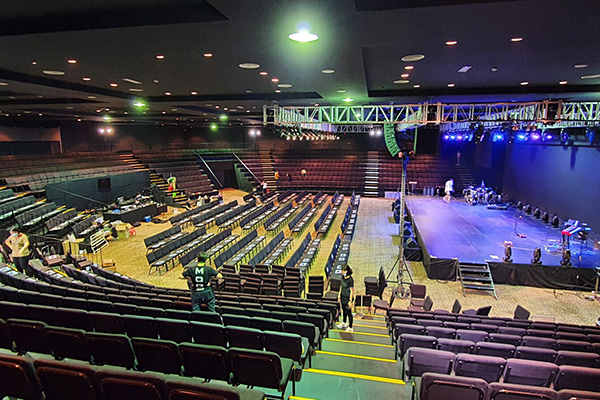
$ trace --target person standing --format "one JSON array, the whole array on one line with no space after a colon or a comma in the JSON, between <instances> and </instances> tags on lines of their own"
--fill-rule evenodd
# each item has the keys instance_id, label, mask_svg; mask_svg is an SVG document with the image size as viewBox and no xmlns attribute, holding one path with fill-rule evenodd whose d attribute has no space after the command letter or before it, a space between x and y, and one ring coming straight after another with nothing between
<instances>
[{"instance_id":1,"label":"person standing","mask_svg":"<svg viewBox=\"0 0 600 400\"><path fill-rule=\"evenodd\" d=\"M306 178L307 172L304 168L301 171L301 176L303 179Z\"/></svg>"},{"instance_id":2,"label":"person standing","mask_svg":"<svg viewBox=\"0 0 600 400\"><path fill-rule=\"evenodd\" d=\"M453 185L454 182L452 178L450 178L445 184L445 194L444 199L446 202L450 202L452 193L454 192Z\"/></svg>"},{"instance_id":3,"label":"person standing","mask_svg":"<svg viewBox=\"0 0 600 400\"><path fill-rule=\"evenodd\" d=\"M355 295L354 290L354 281L352 277L352 269L347 264L342 267L342 274L340 294L340 303L342 308L343 322L337 325L337 329L344 329L348 332L353 332L353 322L352 307L353 309Z\"/></svg>"},{"instance_id":4,"label":"person standing","mask_svg":"<svg viewBox=\"0 0 600 400\"><path fill-rule=\"evenodd\" d=\"M456 166L460 166L461 151L457 151L456 156L456 161L457 159Z\"/></svg>"},{"instance_id":5,"label":"person standing","mask_svg":"<svg viewBox=\"0 0 600 400\"><path fill-rule=\"evenodd\" d=\"M199 253L196 265L185 269L182 274L183 278L187 279L191 286L192 307L193 311L200 311L200 304L206 304L210 312L215 312L215 298L214 293L210 285L211 278L215 277L218 279L222 278L222 274L211 266L205 264L208 258L205 253Z\"/></svg>"},{"instance_id":6,"label":"person standing","mask_svg":"<svg viewBox=\"0 0 600 400\"><path fill-rule=\"evenodd\" d=\"M263 195L266 195L268 192L268 185L266 181L262 181L261 185L262 189Z\"/></svg>"},{"instance_id":7,"label":"person standing","mask_svg":"<svg viewBox=\"0 0 600 400\"><path fill-rule=\"evenodd\" d=\"M276 185L280 184L279 183L280 176L278 170L276 170L274 174L274 177Z\"/></svg>"},{"instance_id":8,"label":"person standing","mask_svg":"<svg viewBox=\"0 0 600 400\"><path fill-rule=\"evenodd\" d=\"M28 266L28 262L30 254L30 248L29 250L30 243L26 234L18 227L10 228L10 236L6 239L5 243L11 250L11 257L15 266L19 272L24 273Z\"/></svg>"}]
</instances>

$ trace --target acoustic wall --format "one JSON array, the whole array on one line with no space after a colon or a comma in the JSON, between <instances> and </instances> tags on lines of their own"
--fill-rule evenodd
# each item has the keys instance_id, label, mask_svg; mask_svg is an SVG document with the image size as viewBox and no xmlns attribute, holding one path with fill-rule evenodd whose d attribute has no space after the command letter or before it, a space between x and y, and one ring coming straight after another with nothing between
<instances>
[{"instance_id":1,"label":"acoustic wall","mask_svg":"<svg viewBox=\"0 0 600 400\"><path fill-rule=\"evenodd\" d=\"M516 143L507 147L503 186L503 192L510 197L529 203L533 206L557 215L563 219L573 218L589 224L596 232L600 231L600 185L598 176L600 172L600 148L527 145Z\"/></svg>"},{"instance_id":2,"label":"acoustic wall","mask_svg":"<svg viewBox=\"0 0 600 400\"><path fill-rule=\"evenodd\" d=\"M82 210L90 208L97 208L105 204L113 203L119 196L128 197L139 193L142 189L150 186L149 171L136 171L136 172L112 175L108 175L91 178L72 180L56 183L46 185L46 196L50 202L52 201L59 205L64 205Z\"/></svg>"}]
</instances>

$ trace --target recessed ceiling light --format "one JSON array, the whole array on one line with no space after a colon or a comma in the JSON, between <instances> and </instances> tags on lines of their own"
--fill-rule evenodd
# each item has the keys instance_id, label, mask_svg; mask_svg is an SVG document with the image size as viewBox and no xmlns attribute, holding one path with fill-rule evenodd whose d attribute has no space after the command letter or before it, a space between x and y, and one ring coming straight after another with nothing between
<instances>
[{"instance_id":1,"label":"recessed ceiling light","mask_svg":"<svg viewBox=\"0 0 600 400\"><path fill-rule=\"evenodd\" d=\"M157 59L161 60L165 58L165 56L163 55L156 55L156 59Z\"/></svg>"},{"instance_id":2,"label":"recessed ceiling light","mask_svg":"<svg viewBox=\"0 0 600 400\"><path fill-rule=\"evenodd\" d=\"M453 46L457 44L458 42L455 40L448 40L450 41L446 41L445 44L449 46Z\"/></svg>"},{"instance_id":3,"label":"recessed ceiling light","mask_svg":"<svg viewBox=\"0 0 600 400\"><path fill-rule=\"evenodd\" d=\"M116 83L110 83L110 86L112 87L116 87L119 85Z\"/></svg>"},{"instance_id":4,"label":"recessed ceiling light","mask_svg":"<svg viewBox=\"0 0 600 400\"><path fill-rule=\"evenodd\" d=\"M77 62L77 60L75 59L70 59L66 61L70 64L76 64Z\"/></svg>"},{"instance_id":5,"label":"recessed ceiling light","mask_svg":"<svg viewBox=\"0 0 600 400\"><path fill-rule=\"evenodd\" d=\"M559 84L561 85L565 85L569 82L567 81L560 81Z\"/></svg>"},{"instance_id":6,"label":"recessed ceiling light","mask_svg":"<svg viewBox=\"0 0 600 400\"><path fill-rule=\"evenodd\" d=\"M520 42L524 39L521 37L514 37L509 40L512 42Z\"/></svg>"},{"instance_id":7,"label":"recessed ceiling light","mask_svg":"<svg viewBox=\"0 0 600 400\"><path fill-rule=\"evenodd\" d=\"M78 117L77 122L81 122L82 121L80 117L79 119Z\"/></svg>"},{"instance_id":8,"label":"recessed ceiling light","mask_svg":"<svg viewBox=\"0 0 600 400\"><path fill-rule=\"evenodd\" d=\"M32 61L31 65L32 64L33 65L37 65L37 61Z\"/></svg>"},{"instance_id":9,"label":"recessed ceiling light","mask_svg":"<svg viewBox=\"0 0 600 400\"><path fill-rule=\"evenodd\" d=\"M202 55L206 58L210 58L213 57L213 53L205 53Z\"/></svg>"},{"instance_id":10,"label":"recessed ceiling light","mask_svg":"<svg viewBox=\"0 0 600 400\"><path fill-rule=\"evenodd\" d=\"M346 90L344 89L339 89L338 88L337 93L346 93Z\"/></svg>"},{"instance_id":11,"label":"recessed ceiling light","mask_svg":"<svg viewBox=\"0 0 600 400\"><path fill-rule=\"evenodd\" d=\"M410 55L407 55L402 57L401 60L404 62L412 62L419 61L425 58L425 55L421 54L414 54Z\"/></svg>"},{"instance_id":12,"label":"recessed ceiling light","mask_svg":"<svg viewBox=\"0 0 600 400\"><path fill-rule=\"evenodd\" d=\"M321 72L324 74L333 74L335 71L332 69L323 69Z\"/></svg>"},{"instance_id":13,"label":"recessed ceiling light","mask_svg":"<svg viewBox=\"0 0 600 400\"><path fill-rule=\"evenodd\" d=\"M525 86L529 84L529 82L528 81L524 81L520 83L521 86Z\"/></svg>"},{"instance_id":14,"label":"recessed ceiling light","mask_svg":"<svg viewBox=\"0 0 600 400\"><path fill-rule=\"evenodd\" d=\"M87 97L87 98L92 99L96 99L96 96L90 95L88 96Z\"/></svg>"},{"instance_id":15,"label":"recessed ceiling light","mask_svg":"<svg viewBox=\"0 0 600 400\"><path fill-rule=\"evenodd\" d=\"M402 76L400 77L405 78L407 78L411 75L408 73L404 73L400 75Z\"/></svg>"},{"instance_id":16,"label":"recessed ceiling light","mask_svg":"<svg viewBox=\"0 0 600 400\"><path fill-rule=\"evenodd\" d=\"M154 79L153 82L153 83L158 84L159 82L159 80L158 79Z\"/></svg>"},{"instance_id":17,"label":"recessed ceiling light","mask_svg":"<svg viewBox=\"0 0 600 400\"><path fill-rule=\"evenodd\" d=\"M579 68L577 69L584 68L588 67L588 64L577 64L573 66L575 67L573 68Z\"/></svg>"},{"instance_id":18,"label":"recessed ceiling light","mask_svg":"<svg viewBox=\"0 0 600 400\"><path fill-rule=\"evenodd\" d=\"M91 81L91 78L89 77L83 77L82 80L85 81Z\"/></svg>"},{"instance_id":19,"label":"recessed ceiling light","mask_svg":"<svg viewBox=\"0 0 600 400\"><path fill-rule=\"evenodd\" d=\"M56 76L61 76L65 75L65 73L64 71L52 70L43 70L42 73L47 75Z\"/></svg>"},{"instance_id":20,"label":"recessed ceiling light","mask_svg":"<svg viewBox=\"0 0 600 400\"><path fill-rule=\"evenodd\" d=\"M221 107L218 105L213 106L217 109L218 109Z\"/></svg>"},{"instance_id":21,"label":"recessed ceiling light","mask_svg":"<svg viewBox=\"0 0 600 400\"><path fill-rule=\"evenodd\" d=\"M143 89L139 88L129 88L128 90L132 92L143 92Z\"/></svg>"},{"instance_id":22,"label":"recessed ceiling light","mask_svg":"<svg viewBox=\"0 0 600 400\"><path fill-rule=\"evenodd\" d=\"M414 66L410 65L408 65L403 68L406 70L413 70L414 68Z\"/></svg>"},{"instance_id":23,"label":"recessed ceiling light","mask_svg":"<svg viewBox=\"0 0 600 400\"><path fill-rule=\"evenodd\" d=\"M281 90L280 89L276 89L275 92L276 93L281 93Z\"/></svg>"},{"instance_id":24,"label":"recessed ceiling light","mask_svg":"<svg viewBox=\"0 0 600 400\"><path fill-rule=\"evenodd\" d=\"M173 93L169 92L166 92L164 94L167 96L169 96Z\"/></svg>"},{"instance_id":25,"label":"recessed ceiling light","mask_svg":"<svg viewBox=\"0 0 600 400\"><path fill-rule=\"evenodd\" d=\"M252 90L246 90L246 93L253 93Z\"/></svg>"},{"instance_id":26,"label":"recessed ceiling light","mask_svg":"<svg viewBox=\"0 0 600 400\"><path fill-rule=\"evenodd\" d=\"M266 71L262 71L258 73L262 76L267 76L268 74L268 72Z\"/></svg>"},{"instance_id":27,"label":"recessed ceiling light","mask_svg":"<svg viewBox=\"0 0 600 400\"><path fill-rule=\"evenodd\" d=\"M299 32L293 33L288 36L288 38L294 41L300 42L303 43L310 42L318 40L319 36L313 33L311 33L306 30L300 30Z\"/></svg>"},{"instance_id":28,"label":"recessed ceiling light","mask_svg":"<svg viewBox=\"0 0 600 400\"><path fill-rule=\"evenodd\" d=\"M279 81L279 79L277 78L273 78L270 80L274 83L280 82Z\"/></svg>"},{"instance_id":29,"label":"recessed ceiling light","mask_svg":"<svg viewBox=\"0 0 600 400\"><path fill-rule=\"evenodd\" d=\"M179 110L176 108L173 108L170 110L175 112Z\"/></svg>"},{"instance_id":30,"label":"recessed ceiling light","mask_svg":"<svg viewBox=\"0 0 600 400\"><path fill-rule=\"evenodd\" d=\"M420 88L420 85L418 84L413 85L414 88Z\"/></svg>"},{"instance_id":31,"label":"recessed ceiling light","mask_svg":"<svg viewBox=\"0 0 600 400\"><path fill-rule=\"evenodd\" d=\"M350 97L342 99L343 102L348 103L352 102L355 100L352 98L348 98Z\"/></svg>"},{"instance_id":32,"label":"recessed ceiling light","mask_svg":"<svg viewBox=\"0 0 600 400\"><path fill-rule=\"evenodd\" d=\"M241 105L239 105L235 106L239 109L243 109L245 107Z\"/></svg>"},{"instance_id":33,"label":"recessed ceiling light","mask_svg":"<svg viewBox=\"0 0 600 400\"><path fill-rule=\"evenodd\" d=\"M0 86L8 86L8 83L6 82L0 82Z\"/></svg>"},{"instance_id":34,"label":"recessed ceiling light","mask_svg":"<svg viewBox=\"0 0 600 400\"><path fill-rule=\"evenodd\" d=\"M260 65L256 63L248 62L244 62L246 63L240 63L238 66L243 69L256 69L260 68Z\"/></svg>"},{"instance_id":35,"label":"recessed ceiling light","mask_svg":"<svg viewBox=\"0 0 600 400\"><path fill-rule=\"evenodd\" d=\"M319 106L319 103L315 103L314 106L317 107Z\"/></svg>"},{"instance_id":36,"label":"recessed ceiling light","mask_svg":"<svg viewBox=\"0 0 600 400\"><path fill-rule=\"evenodd\" d=\"M453 83L448 83L447 86L451 88L456 86L455 85L454 83Z\"/></svg>"},{"instance_id":37,"label":"recessed ceiling light","mask_svg":"<svg viewBox=\"0 0 600 400\"><path fill-rule=\"evenodd\" d=\"M498 70L498 68L496 67L492 67L491 70L493 72L497 72Z\"/></svg>"},{"instance_id":38,"label":"recessed ceiling light","mask_svg":"<svg viewBox=\"0 0 600 400\"><path fill-rule=\"evenodd\" d=\"M409 80L401 79L402 80L397 80L393 81L393 83L398 84L407 84L411 82Z\"/></svg>"},{"instance_id":39,"label":"recessed ceiling light","mask_svg":"<svg viewBox=\"0 0 600 400\"><path fill-rule=\"evenodd\" d=\"M592 75L585 75L580 78L582 79L595 79L600 78L600 74L594 74Z\"/></svg>"},{"instance_id":40,"label":"recessed ceiling light","mask_svg":"<svg viewBox=\"0 0 600 400\"><path fill-rule=\"evenodd\" d=\"M224 107L224 110L227 111L228 111L228 107Z\"/></svg>"},{"instance_id":41,"label":"recessed ceiling light","mask_svg":"<svg viewBox=\"0 0 600 400\"><path fill-rule=\"evenodd\" d=\"M292 86L292 84L281 83L281 84L276 85L280 88L291 88Z\"/></svg>"},{"instance_id":42,"label":"recessed ceiling light","mask_svg":"<svg viewBox=\"0 0 600 400\"><path fill-rule=\"evenodd\" d=\"M195 91L191 91L190 94L192 95L196 95L199 93Z\"/></svg>"},{"instance_id":43,"label":"recessed ceiling light","mask_svg":"<svg viewBox=\"0 0 600 400\"><path fill-rule=\"evenodd\" d=\"M142 82L129 78L123 78L122 80L126 82L138 85L141 85L142 83Z\"/></svg>"},{"instance_id":44,"label":"recessed ceiling light","mask_svg":"<svg viewBox=\"0 0 600 400\"><path fill-rule=\"evenodd\" d=\"M466 65L462 67L457 71L460 73L465 73L469 71L472 67L473 66L467 65Z\"/></svg>"}]
</instances>

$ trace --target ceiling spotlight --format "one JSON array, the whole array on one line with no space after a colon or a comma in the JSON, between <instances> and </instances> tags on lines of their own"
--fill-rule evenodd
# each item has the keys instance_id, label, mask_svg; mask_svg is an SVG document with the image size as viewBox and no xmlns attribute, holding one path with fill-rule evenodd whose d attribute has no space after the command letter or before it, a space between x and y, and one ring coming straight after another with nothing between
<instances>
[{"instance_id":1,"label":"ceiling spotlight","mask_svg":"<svg viewBox=\"0 0 600 400\"><path fill-rule=\"evenodd\" d=\"M260 68L260 65L256 63L248 62L243 62L245 63L240 63L238 66L243 69L256 69Z\"/></svg>"},{"instance_id":2,"label":"ceiling spotlight","mask_svg":"<svg viewBox=\"0 0 600 400\"><path fill-rule=\"evenodd\" d=\"M409 73L404 73L402 74L401 75L402 78L407 78L409 77Z\"/></svg>"},{"instance_id":3,"label":"ceiling spotlight","mask_svg":"<svg viewBox=\"0 0 600 400\"><path fill-rule=\"evenodd\" d=\"M43 70L42 73L47 75L56 76L61 76L65 75L65 73L64 71L52 70Z\"/></svg>"},{"instance_id":4,"label":"ceiling spotlight","mask_svg":"<svg viewBox=\"0 0 600 400\"><path fill-rule=\"evenodd\" d=\"M353 100L355 99L349 97L347 98L342 99L343 102L348 103L355 101Z\"/></svg>"},{"instance_id":5,"label":"ceiling spotlight","mask_svg":"<svg viewBox=\"0 0 600 400\"><path fill-rule=\"evenodd\" d=\"M142 83L142 82L129 78L123 78L122 80L129 83L139 85L143 84Z\"/></svg>"},{"instance_id":6,"label":"ceiling spotlight","mask_svg":"<svg viewBox=\"0 0 600 400\"><path fill-rule=\"evenodd\" d=\"M158 79L154 79L153 82L153 83L158 84L159 82L159 80Z\"/></svg>"},{"instance_id":7,"label":"ceiling spotlight","mask_svg":"<svg viewBox=\"0 0 600 400\"><path fill-rule=\"evenodd\" d=\"M275 92L276 93L281 93L281 90L280 89L276 89Z\"/></svg>"},{"instance_id":8,"label":"ceiling spotlight","mask_svg":"<svg viewBox=\"0 0 600 400\"><path fill-rule=\"evenodd\" d=\"M110 83L110 86L112 87L116 87L119 85L116 83Z\"/></svg>"},{"instance_id":9,"label":"ceiling spotlight","mask_svg":"<svg viewBox=\"0 0 600 400\"><path fill-rule=\"evenodd\" d=\"M396 80L392 82L395 84L407 84L411 82L409 80L401 79L400 80Z\"/></svg>"},{"instance_id":10,"label":"ceiling spotlight","mask_svg":"<svg viewBox=\"0 0 600 400\"><path fill-rule=\"evenodd\" d=\"M591 75L585 75L580 78L583 79L585 80L588 79L595 79L600 78L600 74L595 74Z\"/></svg>"},{"instance_id":11,"label":"ceiling spotlight","mask_svg":"<svg viewBox=\"0 0 600 400\"><path fill-rule=\"evenodd\" d=\"M290 34L288 38L294 41L303 43L312 42L318 40L319 36L313 33L308 32L308 30L303 29L298 32Z\"/></svg>"},{"instance_id":12,"label":"ceiling spotlight","mask_svg":"<svg viewBox=\"0 0 600 400\"><path fill-rule=\"evenodd\" d=\"M32 64L33 65L37 65L37 61L32 61L31 65Z\"/></svg>"},{"instance_id":13,"label":"ceiling spotlight","mask_svg":"<svg viewBox=\"0 0 600 400\"><path fill-rule=\"evenodd\" d=\"M413 85L414 88L420 88L420 85L418 84Z\"/></svg>"},{"instance_id":14,"label":"ceiling spotlight","mask_svg":"<svg viewBox=\"0 0 600 400\"><path fill-rule=\"evenodd\" d=\"M76 64L77 62L78 61L74 59L70 59L66 61L70 64Z\"/></svg>"},{"instance_id":15,"label":"ceiling spotlight","mask_svg":"<svg viewBox=\"0 0 600 400\"><path fill-rule=\"evenodd\" d=\"M520 42L524 39L521 37L514 37L509 40L512 42Z\"/></svg>"},{"instance_id":16,"label":"ceiling spotlight","mask_svg":"<svg viewBox=\"0 0 600 400\"><path fill-rule=\"evenodd\" d=\"M403 68L406 70L413 70L414 68L414 66L410 65L408 65Z\"/></svg>"},{"instance_id":17,"label":"ceiling spotlight","mask_svg":"<svg viewBox=\"0 0 600 400\"><path fill-rule=\"evenodd\" d=\"M577 64L573 66L575 67L573 68L577 68L579 69L588 67L588 64Z\"/></svg>"},{"instance_id":18,"label":"ceiling spotlight","mask_svg":"<svg viewBox=\"0 0 600 400\"><path fill-rule=\"evenodd\" d=\"M105 129L104 128L100 128L99 127L98 132L102 134L105 133Z\"/></svg>"},{"instance_id":19,"label":"ceiling spotlight","mask_svg":"<svg viewBox=\"0 0 600 400\"><path fill-rule=\"evenodd\" d=\"M447 86L451 88L455 87L455 84L453 83L448 83Z\"/></svg>"},{"instance_id":20,"label":"ceiling spotlight","mask_svg":"<svg viewBox=\"0 0 600 400\"><path fill-rule=\"evenodd\" d=\"M96 99L96 96L90 95L88 95L87 98L92 99Z\"/></svg>"},{"instance_id":21,"label":"ceiling spotlight","mask_svg":"<svg viewBox=\"0 0 600 400\"><path fill-rule=\"evenodd\" d=\"M190 94L192 95L196 95L199 93L195 91L191 91Z\"/></svg>"},{"instance_id":22,"label":"ceiling spotlight","mask_svg":"<svg viewBox=\"0 0 600 400\"><path fill-rule=\"evenodd\" d=\"M78 117L77 122L81 122L82 121L80 117L79 119Z\"/></svg>"},{"instance_id":23,"label":"ceiling spotlight","mask_svg":"<svg viewBox=\"0 0 600 400\"><path fill-rule=\"evenodd\" d=\"M379 130L375 130L377 131L375 132L377 136L381 136L382 134L382 133L381 129L377 129Z\"/></svg>"},{"instance_id":24,"label":"ceiling spotlight","mask_svg":"<svg viewBox=\"0 0 600 400\"><path fill-rule=\"evenodd\" d=\"M143 89L139 88L129 88L128 90L132 92L143 92Z\"/></svg>"},{"instance_id":25,"label":"ceiling spotlight","mask_svg":"<svg viewBox=\"0 0 600 400\"><path fill-rule=\"evenodd\" d=\"M8 86L8 83L6 82L0 82L0 86Z\"/></svg>"},{"instance_id":26,"label":"ceiling spotlight","mask_svg":"<svg viewBox=\"0 0 600 400\"><path fill-rule=\"evenodd\" d=\"M106 115L102 117L104 119L102 120L109 121L111 120L111 117L107 115Z\"/></svg>"},{"instance_id":27,"label":"ceiling spotlight","mask_svg":"<svg viewBox=\"0 0 600 400\"><path fill-rule=\"evenodd\" d=\"M91 81L91 78L89 77L83 77L82 80L85 81Z\"/></svg>"},{"instance_id":28,"label":"ceiling spotlight","mask_svg":"<svg viewBox=\"0 0 600 400\"><path fill-rule=\"evenodd\" d=\"M465 73L469 71L472 67L473 66L467 65L466 65L462 67L456 72L463 73Z\"/></svg>"},{"instance_id":29,"label":"ceiling spotlight","mask_svg":"<svg viewBox=\"0 0 600 400\"><path fill-rule=\"evenodd\" d=\"M273 78L270 80L274 83L280 82L279 81L279 79L277 78Z\"/></svg>"},{"instance_id":30,"label":"ceiling spotlight","mask_svg":"<svg viewBox=\"0 0 600 400\"><path fill-rule=\"evenodd\" d=\"M344 89L339 89L338 88L337 93L346 93L346 90Z\"/></svg>"},{"instance_id":31,"label":"ceiling spotlight","mask_svg":"<svg viewBox=\"0 0 600 400\"><path fill-rule=\"evenodd\" d=\"M139 101L137 101L132 104L136 107L144 107L147 105L143 102L138 100Z\"/></svg>"},{"instance_id":32,"label":"ceiling spotlight","mask_svg":"<svg viewBox=\"0 0 600 400\"><path fill-rule=\"evenodd\" d=\"M291 88L292 86L292 84L287 84L284 83L276 85L281 88Z\"/></svg>"},{"instance_id":33,"label":"ceiling spotlight","mask_svg":"<svg viewBox=\"0 0 600 400\"><path fill-rule=\"evenodd\" d=\"M445 44L449 46L453 46L457 44L458 42L455 40L449 40L451 41L446 41Z\"/></svg>"},{"instance_id":34,"label":"ceiling spotlight","mask_svg":"<svg viewBox=\"0 0 600 400\"><path fill-rule=\"evenodd\" d=\"M206 58L210 58L213 57L213 53L205 53L202 55Z\"/></svg>"},{"instance_id":35,"label":"ceiling spotlight","mask_svg":"<svg viewBox=\"0 0 600 400\"><path fill-rule=\"evenodd\" d=\"M165 58L165 56L163 55L156 55L156 59L157 59L161 60Z\"/></svg>"},{"instance_id":36,"label":"ceiling spotlight","mask_svg":"<svg viewBox=\"0 0 600 400\"><path fill-rule=\"evenodd\" d=\"M332 69L323 69L321 72L324 74L333 74L335 71Z\"/></svg>"},{"instance_id":37,"label":"ceiling spotlight","mask_svg":"<svg viewBox=\"0 0 600 400\"><path fill-rule=\"evenodd\" d=\"M569 82L567 81L560 81L559 84L561 85L565 85Z\"/></svg>"},{"instance_id":38,"label":"ceiling spotlight","mask_svg":"<svg viewBox=\"0 0 600 400\"><path fill-rule=\"evenodd\" d=\"M216 123L211 123L210 126L210 130L215 131L219 128L218 127Z\"/></svg>"},{"instance_id":39,"label":"ceiling spotlight","mask_svg":"<svg viewBox=\"0 0 600 400\"><path fill-rule=\"evenodd\" d=\"M528 81L524 81L519 84L522 86L526 86L530 83Z\"/></svg>"},{"instance_id":40,"label":"ceiling spotlight","mask_svg":"<svg viewBox=\"0 0 600 400\"><path fill-rule=\"evenodd\" d=\"M497 72L498 70L498 68L496 67L492 67L491 70L493 72Z\"/></svg>"},{"instance_id":41,"label":"ceiling spotlight","mask_svg":"<svg viewBox=\"0 0 600 400\"><path fill-rule=\"evenodd\" d=\"M414 54L410 55L407 55L402 57L401 60L404 62L412 62L419 61L425 58L425 55L421 54Z\"/></svg>"},{"instance_id":42,"label":"ceiling spotlight","mask_svg":"<svg viewBox=\"0 0 600 400\"><path fill-rule=\"evenodd\" d=\"M169 96L173 93L169 92L166 92L164 94L167 96Z\"/></svg>"},{"instance_id":43,"label":"ceiling spotlight","mask_svg":"<svg viewBox=\"0 0 600 400\"><path fill-rule=\"evenodd\" d=\"M266 71L262 71L258 73L262 76L267 76L268 74L268 72Z\"/></svg>"},{"instance_id":44,"label":"ceiling spotlight","mask_svg":"<svg viewBox=\"0 0 600 400\"><path fill-rule=\"evenodd\" d=\"M228 118L229 117L225 114L221 114L219 117L220 120L222 121L226 121Z\"/></svg>"}]
</instances>

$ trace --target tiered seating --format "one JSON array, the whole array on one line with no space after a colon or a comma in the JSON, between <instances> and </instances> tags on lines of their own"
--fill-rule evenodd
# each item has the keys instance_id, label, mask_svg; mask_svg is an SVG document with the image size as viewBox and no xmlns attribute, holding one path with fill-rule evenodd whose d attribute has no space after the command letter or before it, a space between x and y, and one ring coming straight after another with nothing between
<instances>
[{"instance_id":1,"label":"tiered seating","mask_svg":"<svg viewBox=\"0 0 600 400\"><path fill-rule=\"evenodd\" d=\"M42 206L29 211L17 216L16 219L18 224L22 226L27 232L37 232L43 229L45 222L65 211L65 206L58 207L57 205L51 202L42 205Z\"/></svg>"},{"instance_id":2,"label":"tiered seating","mask_svg":"<svg viewBox=\"0 0 600 400\"><path fill-rule=\"evenodd\" d=\"M218 201L213 201L195 208L173 216L168 221L173 225L179 225L183 227L192 224L193 219L201 215L202 214L206 214L210 210L214 212L216 210L211 210L220 205ZM218 213L222 212L228 208L224 206L233 207L237 205L237 199L236 201L220 206Z\"/></svg>"},{"instance_id":3,"label":"tiered seating","mask_svg":"<svg viewBox=\"0 0 600 400\"><path fill-rule=\"evenodd\" d=\"M591 390L600 392L600 384L588 384L584 387L575 383L565 384L565 375L581 373L589 379L595 375L600 377L600 328L596 327L531 321L519 319L499 318L439 312L410 311L395 309L389 309L387 319L398 357L404 359L406 374L409 378L419 376L425 372L449 374L453 371L455 375L480 378L487 382L497 382L533 385L559 389Z\"/></svg>"},{"instance_id":4,"label":"tiered seating","mask_svg":"<svg viewBox=\"0 0 600 400\"><path fill-rule=\"evenodd\" d=\"M451 177L455 177L455 181L459 175L456 171L455 163L441 158L434 155L420 155L410 161L407 167L407 182L412 181L417 182L414 189L421 190L426 187L435 187L444 186L445 181ZM400 187L402 164L400 159L391 157L387 154L380 154L379 159L379 163L378 186L380 190L395 191Z\"/></svg>"},{"instance_id":5,"label":"tiered seating","mask_svg":"<svg viewBox=\"0 0 600 400\"><path fill-rule=\"evenodd\" d=\"M261 160L259 152L251 150L247 150L239 154L238 154L240 158L258 179L257 184L263 181L264 179Z\"/></svg>"},{"instance_id":6,"label":"tiered seating","mask_svg":"<svg viewBox=\"0 0 600 400\"><path fill-rule=\"evenodd\" d=\"M292 202L288 202L285 206L278 208L280 209L265 220L264 227L267 232L275 232L282 228L286 222L297 209L299 207L294 206Z\"/></svg>"},{"instance_id":7,"label":"tiered seating","mask_svg":"<svg viewBox=\"0 0 600 400\"><path fill-rule=\"evenodd\" d=\"M275 169L279 171L281 177L278 188L285 189L297 188L322 190L332 192L337 190L346 191L352 188L363 188L365 180L365 169L367 157L365 152L351 152L345 151L339 154L333 154L331 150L291 151L272 151L275 159ZM304 169L308 173L303 178L300 173ZM287 173L292 177L291 181L284 179Z\"/></svg>"},{"instance_id":8,"label":"tiered seating","mask_svg":"<svg viewBox=\"0 0 600 400\"><path fill-rule=\"evenodd\" d=\"M165 151L163 152L147 152L135 153L136 156L153 171L160 175L166 180L171 176L177 177L177 190L183 190L190 195L196 195L213 194L217 192L207 176L201 170L195 153L183 151Z\"/></svg>"},{"instance_id":9,"label":"tiered seating","mask_svg":"<svg viewBox=\"0 0 600 400\"><path fill-rule=\"evenodd\" d=\"M49 234L53 236L60 237L64 237L70 229L69 228L86 217L86 214L78 213L75 208L71 208L62 212L62 213L49 219L45 224Z\"/></svg>"},{"instance_id":10,"label":"tiered seating","mask_svg":"<svg viewBox=\"0 0 600 400\"><path fill-rule=\"evenodd\" d=\"M14 223L15 217L19 214L37 207L36 201L34 197L30 195L25 196L19 196L12 198L12 200L0 204L0 226L5 226Z\"/></svg>"},{"instance_id":11,"label":"tiered seating","mask_svg":"<svg viewBox=\"0 0 600 400\"><path fill-rule=\"evenodd\" d=\"M140 281L132 278L128 276L120 274L120 273L99 267L95 265L91 265L91 270L96 274L103 277L108 280L132 286L154 287L155 286Z\"/></svg>"},{"instance_id":12,"label":"tiered seating","mask_svg":"<svg viewBox=\"0 0 600 400\"><path fill-rule=\"evenodd\" d=\"M123 163L118 155L114 153L94 152L86 152L84 153L54 154L43 155L45 157L33 156L21 156L17 157L11 156L0 157L0 166L1 176L9 187L13 188L18 191L44 192L46 184L77 179L131 172L131 167Z\"/></svg>"},{"instance_id":13,"label":"tiered seating","mask_svg":"<svg viewBox=\"0 0 600 400\"><path fill-rule=\"evenodd\" d=\"M84 238L89 237L93 233L101 228L101 225L94 224L95 218L88 214L84 214L81 220L73 224L71 228L73 232L77 237Z\"/></svg>"}]
</instances>

